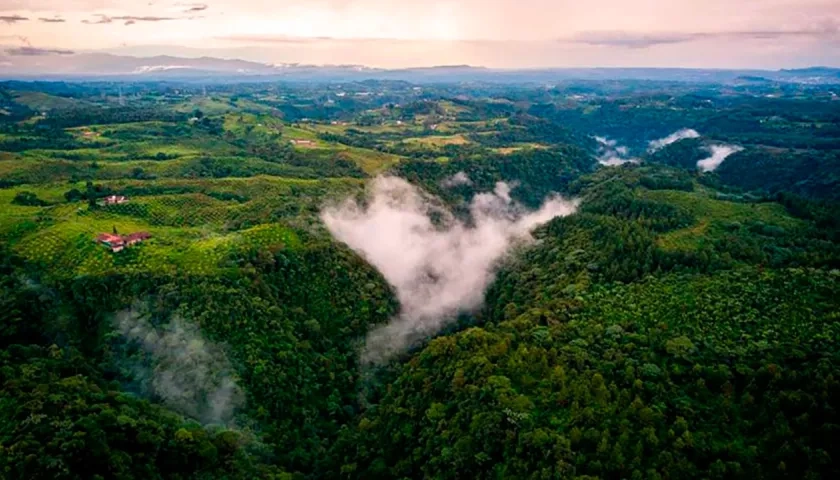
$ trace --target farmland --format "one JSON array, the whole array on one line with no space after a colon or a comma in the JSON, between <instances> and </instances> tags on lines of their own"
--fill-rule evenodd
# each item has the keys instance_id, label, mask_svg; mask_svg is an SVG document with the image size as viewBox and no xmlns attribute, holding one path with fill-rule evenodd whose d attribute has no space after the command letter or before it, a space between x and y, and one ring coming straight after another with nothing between
<instances>
[{"instance_id":1,"label":"farmland","mask_svg":"<svg viewBox=\"0 0 840 480\"><path fill-rule=\"evenodd\" d=\"M837 109L828 86L749 83L737 86L663 82L560 82L555 85L427 84L372 80L340 83L0 82L0 468L3 478L319 479L501 478L835 478L839 475L836 431L840 368L840 150ZM394 347L405 324L408 341L389 355L371 361L370 345ZM520 226L547 205L564 208L524 233ZM358 236L340 237L329 216L338 216ZM708 170L699 165L724 146L728 154ZM383 198L381 185L397 187Z\"/></svg>"}]
</instances>

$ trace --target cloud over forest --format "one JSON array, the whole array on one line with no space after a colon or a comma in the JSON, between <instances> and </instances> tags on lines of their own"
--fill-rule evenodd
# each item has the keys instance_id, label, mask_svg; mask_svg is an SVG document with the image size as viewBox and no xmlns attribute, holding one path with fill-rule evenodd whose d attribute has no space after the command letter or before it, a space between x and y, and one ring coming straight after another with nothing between
<instances>
[{"instance_id":1,"label":"cloud over forest","mask_svg":"<svg viewBox=\"0 0 840 480\"><path fill-rule=\"evenodd\" d=\"M499 263L514 245L530 242L533 228L558 216L569 215L576 210L576 202L557 197L548 198L539 210L530 212L511 199L509 184L498 183L494 191L476 195L470 204L471 224L457 219L436 200L404 180L396 177L378 177L372 182L370 197L365 205L349 200L339 206L325 209L322 213L322 219L334 237L348 245L378 269L395 289L401 305L401 313L386 325L369 333L362 361L376 363L385 361L404 351L418 341L433 335L459 314L479 307L483 301L485 291L494 278Z\"/></svg>"}]
</instances>

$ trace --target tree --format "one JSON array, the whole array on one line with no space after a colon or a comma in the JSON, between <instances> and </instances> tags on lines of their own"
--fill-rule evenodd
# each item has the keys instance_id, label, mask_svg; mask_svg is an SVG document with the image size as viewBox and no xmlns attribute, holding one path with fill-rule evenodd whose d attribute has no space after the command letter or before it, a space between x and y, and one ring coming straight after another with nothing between
<instances>
[{"instance_id":1,"label":"tree","mask_svg":"<svg viewBox=\"0 0 840 480\"><path fill-rule=\"evenodd\" d=\"M36 194L31 192L25 191L21 191L16 194L12 201L13 204L27 206L44 206L48 205L48 203L38 198Z\"/></svg>"},{"instance_id":2,"label":"tree","mask_svg":"<svg viewBox=\"0 0 840 480\"><path fill-rule=\"evenodd\" d=\"M92 181L86 181L86 189L85 196L88 202L89 209L97 209L97 197L98 197L96 189Z\"/></svg>"},{"instance_id":3,"label":"tree","mask_svg":"<svg viewBox=\"0 0 840 480\"><path fill-rule=\"evenodd\" d=\"M67 202L70 203L76 202L85 198L85 196L82 192L75 188L74 188L65 193L64 196Z\"/></svg>"}]
</instances>

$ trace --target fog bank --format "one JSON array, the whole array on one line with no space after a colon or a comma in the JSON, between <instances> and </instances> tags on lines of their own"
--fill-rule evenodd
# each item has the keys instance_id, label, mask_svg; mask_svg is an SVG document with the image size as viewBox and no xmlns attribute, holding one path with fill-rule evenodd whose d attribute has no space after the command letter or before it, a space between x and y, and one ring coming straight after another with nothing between
<instances>
[{"instance_id":1,"label":"fog bank","mask_svg":"<svg viewBox=\"0 0 840 480\"><path fill-rule=\"evenodd\" d=\"M600 164L606 166L618 166L628 162L639 163L640 159L629 156L629 149L625 146L618 145L617 141L596 135L594 138L598 142L597 159Z\"/></svg>"},{"instance_id":2,"label":"fog bank","mask_svg":"<svg viewBox=\"0 0 840 480\"><path fill-rule=\"evenodd\" d=\"M683 139L696 138L700 137L700 135L696 130L690 129L681 129L666 137L649 142L649 151L654 152Z\"/></svg>"},{"instance_id":3,"label":"fog bank","mask_svg":"<svg viewBox=\"0 0 840 480\"><path fill-rule=\"evenodd\" d=\"M714 145L709 147L710 157L697 162L697 167L701 169L704 172L709 172L713 171L721 165L726 159L727 157L744 149L742 147L729 145Z\"/></svg>"},{"instance_id":4,"label":"fog bank","mask_svg":"<svg viewBox=\"0 0 840 480\"><path fill-rule=\"evenodd\" d=\"M153 326L146 317L132 310L119 312L115 318L115 327L128 341L136 343L143 354L140 358L130 358L133 368L134 378L145 393L159 397L166 406L178 412L206 423L224 424L232 421L234 410L244 402L244 395L236 383L233 371L222 347L204 339L198 327L178 317L174 318L164 326Z\"/></svg>"},{"instance_id":5,"label":"fog bank","mask_svg":"<svg viewBox=\"0 0 840 480\"><path fill-rule=\"evenodd\" d=\"M455 174L442 180L440 185L446 188L450 188L463 185L472 185L472 181L464 171L460 171Z\"/></svg>"},{"instance_id":6,"label":"fog bank","mask_svg":"<svg viewBox=\"0 0 840 480\"><path fill-rule=\"evenodd\" d=\"M394 177L379 177L373 180L368 205L361 205L351 199L336 207L326 209L321 213L324 223L335 238L345 243L375 266L395 289L401 306L400 314L385 325L370 332L362 356L364 362L382 362L403 351L416 342L437 332L460 312L470 311L481 305L485 291L493 279L498 263L513 245L531 240L530 232L537 226L555 217L569 215L575 211L578 202L555 197L547 199L538 211L528 211L511 199L509 185L499 182L493 192L475 195L470 205L471 225L456 219L434 199L402 179ZM443 220L433 223L430 213Z\"/></svg>"}]
</instances>

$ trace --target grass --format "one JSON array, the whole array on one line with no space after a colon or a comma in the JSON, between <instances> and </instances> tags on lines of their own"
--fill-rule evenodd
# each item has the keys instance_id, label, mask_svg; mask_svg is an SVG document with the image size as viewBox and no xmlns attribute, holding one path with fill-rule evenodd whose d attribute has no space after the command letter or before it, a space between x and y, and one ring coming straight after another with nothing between
<instances>
[{"instance_id":1,"label":"grass","mask_svg":"<svg viewBox=\"0 0 840 480\"><path fill-rule=\"evenodd\" d=\"M267 115L260 115L249 113L231 113L224 116L224 130L240 136L247 135L249 131L253 133L268 134L277 133L283 131L283 123L278 118Z\"/></svg>"},{"instance_id":2,"label":"grass","mask_svg":"<svg viewBox=\"0 0 840 480\"><path fill-rule=\"evenodd\" d=\"M277 116L258 108L234 112L231 103L210 98L196 97L175 106L187 114L198 108L208 115L224 115L224 138L184 124L155 121L70 128L68 132L85 141L85 148L65 150L38 149L16 154L0 152L0 177L25 184L0 190L0 240L23 258L58 275L68 276L105 274L117 272L188 272L208 275L238 264L232 261L240 252L260 249L297 248L301 242L289 225L308 229L317 222L318 211L326 203L339 200L362 189L365 180L346 178L308 180L289 177L310 175L318 168L317 161L337 157L352 161L368 175L377 175L403 160L397 155L320 140L319 133L342 133L351 128L373 135L396 137L414 135L405 141L422 150L469 143L464 131L489 127L488 123L464 126L456 122L441 123L440 130L450 128L456 132L417 137L423 127L415 122L395 123L371 126L318 124L287 125ZM314 146L297 146L299 154L312 162L312 166L292 166L243 155L243 149L228 142L229 138L246 139L252 134L272 134L281 131L283 141L297 139L314 141ZM74 188L84 193L86 179L91 179L98 185L129 196L129 203L90 210L85 202L67 203L64 194ZM115 229L121 233L149 231L153 238L117 254L94 242L95 235ZM52 205L43 207L16 206L10 202L19 191L29 191ZM57 97L38 95L27 98L57 108L67 104ZM202 175L238 175L225 178L203 178ZM461 108L453 104L448 107L454 115Z\"/></svg>"},{"instance_id":3,"label":"grass","mask_svg":"<svg viewBox=\"0 0 840 480\"><path fill-rule=\"evenodd\" d=\"M291 178L317 174L318 161L337 157L353 162L369 175L377 175L403 160L397 155L325 141L317 137L324 133L344 134L350 128L389 140L402 137L412 148L433 150L468 143L467 132L494 128L488 122L463 123L441 120L436 136L424 136L422 120L367 126L351 124L285 124L273 108L240 99L233 103L223 98L197 96L171 106L188 117L194 110L223 118L223 135L213 135L186 122L154 121L83 126L66 130L82 142L82 148L65 150L35 149L20 153L0 152L0 177L25 184L0 190L0 240L20 257L58 276L101 275L113 273L183 272L212 275L226 269L241 267L240 255L247 251L298 248L302 242L291 227L318 230L317 214L325 203L334 202L361 191L365 179L341 178L312 180ZM315 142L310 146L295 146L306 166L294 166L265 161L249 155L232 140L251 141L251 135L272 135L280 131L282 142L297 139ZM129 196L128 203L90 210L85 202L66 203L65 193L74 188L84 193L88 178L101 187ZM115 229L122 234L149 231L153 238L116 254L93 240L97 234ZM76 106L78 101L38 93L17 95L19 100L41 111ZM52 205L41 207L12 205L12 198L21 191L29 191ZM447 101L442 106L451 117L463 112L464 108ZM225 178L204 178L203 175L238 175Z\"/></svg>"},{"instance_id":4,"label":"grass","mask_svg":"<svg viewBox=\"0 0 840 480\"><path fill-rule=\"evenodd\" d=\"M462 113L466 113L470 111L470 109L466 107L461 105L457 105L450 101L439 101L439 106L443 109L444 113L448 115L452 115Z\"/></svg>"},{"instance_id":5,"label":"grass","mask_svg":"<svg viewBox=\"0 0 840 480\"><path fill-rule=\"evenodd\" d=\"M78 141L85 142L91 146L91 148L98 148L112 142L111 139L103 137L100 131L85 127L67 129L66 131L74 136Z\"/></svg>"},{"instance_id":6,"label":"grass","mask_svg":"<svg viewBox=\"0 0 840 480\"><path fill-rule=\"evenodd\" d=\"M268 224L264 225L260 225L238 233L234 235L232 240L240 245L252 248L257 248L268 247L269 249L286 248L286 247L294 249L301 247L301 242L295 233L290 229L274 224Z\"/></svg>"},{"instance_id":7,"label":"grass","mask_svg":"<svg viewBox=\"0 0 840 480\"><path fill-rule=\"evenodd\" d=\"M26 185L5 189L0 189L0 206L4 207L8 204L10 208L20 208L21 206L11 204L11 201L18 192L26 191L36 193L39 199L53 203L65 202L64 193L74 187L71 184L53 183L52 184L30 185ZM84 189L84 184L79 184L77 188ZM0 213L0 218L2 218L2 213Z\"/></svg>"},{"instance_id":8,"label":"grass","mask_svg":"<svg viewBox=\"0 0 840 480\"><path fill-rule=\"evenodd\" d=\"M226 206L228 202L221 201L201 193L187 193L187 194L140 197L131 200L127 203L105 207L105 210L114 213L143 219L152 225L185 226L220 225L227 219Z\"/></svg>"},{"instance_id":9,"label":"grass","mask_svg":"<svg viewBox=\"0 0 840 480\"><path fill-rule=\"evenodd\" d=\"M173 272L183 271L202 274L211 274L228 267L223 260L244 249L262 249L296 248L301 244L295 233L287 227L277 224L260 225L242 231L224 232L218 221L213 228L214 219L192 218L195 225L190 226L176 213L179 205L201 202L212 204L216 200L198 199L194 196L171 197L147 199L168 207L166 221L161 222L153 215L149 218L140 218L122 214L109 208L89 212L82 203L67 206L57 217L35 223L14 242L14 251L28 261L40 265L59 276L100 275L112 273ZM93 241L97 234L114 230L124 234L145 230L153 234L151 239L121 252L114 253ZM4 227L9 224L5 220L15 220L14 225L25 225L24 218L38 213L39 207L16 207L13 213L4 215ZM0 230L6 237L16 233L5 228ZM213 212L212 208L204 208L202 212ZM215 209L223 215L225 209Z\"/></svg>"},{"instance_id":10,"label":"grass","mask_svg":"<svg viewBox=\"0 0 840 480\"><path fill-rule=\"evenodd\" d=\"M26 106L35 111L45 111L70 108L87 104L78 100L51 95L40 92L14 92L13 97L15 102Z\"/></svg>"},{"instance_id":11,"label":"grass","mask_svg":"<svg viewBox=\"0 0 840 480\"><path fill-rule=\"evenodd\" d=\"M544 145L536 143L523 143L521 144L516 144L508 147L492 148L491 151L502 154L506 155L520 151L528 149L544 149L549 147Z\"/></svg>"},{"instance_id":12,"label":"grass","mask_svg":"<svg viewBox=\"0 0 840 480\"><path fill-rule=\"evenodd\" d=\"M462 135L459 134L455 135L440 135L420 137L414 137L403 140L407 143L421 145L425 147L438 148L448 145L463 145L469 143L469 140Z\"/></svg>"},{"instance_id":13,"label":"grass","mask_svg":"<svg viewBox=\"0 0 840 480\"><path fill-rule=\"evenodd\" d=\"M398 124L394 121L389 122L377 125L371 125L363 126L356 124L310 124L300 127L301 130L310 131L316 133L324 133L343 134L350 129L372 134L404 134L408 132L418 132L422 131L422 127L409 121Z\"/></svg>"},{"instance_id":14,"label":"grass","mask_svg":"<svg viewBox=\"0 0 840 480\"><path fill-rule=\"evenodd\" d=\"M286 126L283 130L283 136L285 140L309 140L314 141L316 146L326 146L329 144L317 138L317 132L305 127Z\"/></svg>"},{"instance_id":15,"label":"grass","mask_svg":"<svg viewBox=\"0 0 840 480\"><path fill-rule=\"evenodd\" d=\"M15 205L11 203L15 195L20 191L27 190L22 188L16 188L12 189L0 189L0 237L7 240L12 239L17 239L38 228L37 219L39 214L44 210L43 207L39 207ZM39 193L39 198L43 198Z\"/></svg>"},{"instance_id":16,"label":"grass","mask_svg":"<svg viewBox=\"0 0 840 480\"><path fill-rule=\"evenodd\" d=\"M295 148L300 151L307 151L310 157L323 157L335 154L342 156L346 159L352 161L368 175L375 175L387 169L401 161L401 157L392 154L366 149L348 146L341 144L323 141L317 137L317 130L310 129L310 127L289 127L283 129L283 138L289 140L293 139L310 140L315 142L311 145L296 145Z\"/></svg>"},{"instance_id":17,"label":"grass","mask_svg":"<svg viewBox=\"0 0 840 480\"><path fill-rule=\"evenodd\" d=\"M129 203L89 210L85 202L65 203L64 193L73 188L84 191L84 183L48 183L0 189L0 242L6 243L21 257L59 276L98 275L113 273L174 272L179 271L200 274L212 274L237 265L229 261L243 251L300 247L300 239L285 222L316 215L324 202L338 200L362 188L362 179L300 180L262 175L248 178L200 179L119 180L100 182L104 186L124 193L140 187L145 195L129 195ZM148 230L154 238L116 254L93 241L97 234L114 230L124 234ZM42 200L59 203L44 207L13 205L12 200L19 191L32 191Z\"/></svg>"},{"instance_id":18,"label":"grass","mask_svg":"<svg viewBox=\"0 0 840 480\"><path fill-rule=\"evenodd\" d=\"M126 159L126 154L116 149L108 150L104 148L82 148L71 150L45 150L35 149L26 151L22 156L37 159L49 158L60 159L65 159L73 161L87 161L91 162L114 161L121 161Z\"/></svg>"},{"instance_id":19,"label":"grass","mask_svg":"<svg viewBox=\"0 0 840 480\"><path fill-rule=\"evenodd\" d=\"M347 147L342 151L367 174L372 176L382 172L395 165L401 161L401 157L391 154L377 151L351 147Z\"/></svg>"},{"instance_id":20,"label":"grass","mask_svg":"<svg viewBox=\"0 0 840 480\"><path fill-rule=\"evenodd\" d=\"M176 106L175 111L183 113L191 113L198 109L206 115L221 115L235 110L234 106L229 101L214 97L196 96Z\"/></svg>"},{"instance_id":21,"label":"grass","mask_svg":"<svg viewBox=\"0 0 840 480\"><path fill-rule=\"evenodd\" d=\"M131 153L138 156L151 157L161 154L171 157L177 157L194 156L202 154L203 149L196 146L192 146L184 144L157 144L150 142L145 142L138 145L138 148Z\"/></svg>"},{"instance_id":22,"label":"grass","mask_svg":"<svg viewBox=\"0 0 840 480\"><path fill-rule=\"evenodd\" d=\"M75 175L80 175L85 173L88 169L87 165L76 162L33 157L28 156L17 161L0 163L0 175L3 179L28 184L36 184L49 183L68 179Z\"/></svg>"},{"instance_id":23,"label":"grass","mask_svg":"<svg viewBox=\"0 0 840 480\"><path fill-rule=\"evenodd\" d=\"M244 99L239 99L234 102L237 110L253 113L270 114L275 113L276 109L272 107L261 104L250 100Z\"/></svg>"},{"instance_id":24,"label":"grass","mask_svg":"<svg viewBox=\"0 0 840 480\"><path fill-rule=\"evenodd\" d=\"M661 247L668 250L694 251L712 239L721 237L732 225L760 222L785 229L793 229L801 226L803 222L789 215L782 205L774 203L744 203L713 198L707 191L684 192L671 190L659 190L655 191L644 191L642 195L657 201L670 203L691 213L698 221L690 227L665 233L659 237L658 242Z\"/></svg>"}]
</instances>

